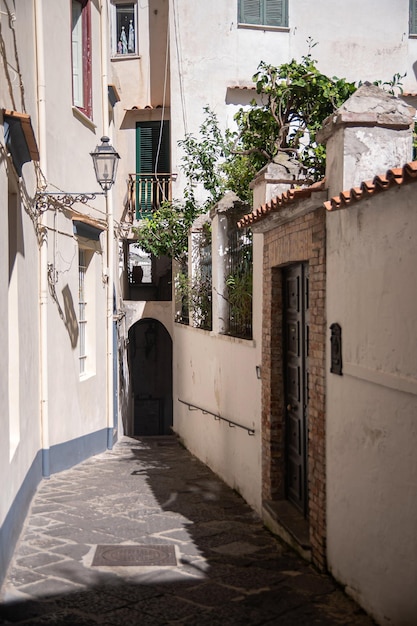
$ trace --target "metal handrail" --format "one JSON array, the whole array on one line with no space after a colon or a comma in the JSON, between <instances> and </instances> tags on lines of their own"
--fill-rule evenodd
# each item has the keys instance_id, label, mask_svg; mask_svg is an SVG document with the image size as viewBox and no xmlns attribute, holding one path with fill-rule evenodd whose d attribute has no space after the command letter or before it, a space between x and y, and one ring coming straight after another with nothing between
<instances>
[{"instance_id":1,"label":"metal handrail","mask_svg":"<svg viewBox=\"0 0 417 626\"><path fill-rule=\"evenodd\" d=\"M187 406L190 411L195 410L200 410L204 414L208 414L213 416L215 420L220 420L224 421L228 423L230 428L237 427L247 431L249 436L255 436L255 429L248 427L233 421L218 414L180 399L179 397L178 399L179 402Z\"/></svg>"}]
</instances>

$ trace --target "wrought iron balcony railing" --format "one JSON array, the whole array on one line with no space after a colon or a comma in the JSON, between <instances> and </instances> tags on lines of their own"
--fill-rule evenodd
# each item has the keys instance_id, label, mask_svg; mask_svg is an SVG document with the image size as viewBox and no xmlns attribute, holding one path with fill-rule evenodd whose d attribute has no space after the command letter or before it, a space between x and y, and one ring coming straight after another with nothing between
<instances>
[{"instance_id":1,"label":"wrought iron balcony railing","mask_svg":"<svg viewBox=\"0 0 417 626\"><path fill-rule=\"evenodd\" d=\"M129 174L128 191L129 212L137 221L150 215L161 206L163 202L172 200L172 181L176 179L176 175L171 173L137 173L133 174Z\"/></svg>"}]
</instances>

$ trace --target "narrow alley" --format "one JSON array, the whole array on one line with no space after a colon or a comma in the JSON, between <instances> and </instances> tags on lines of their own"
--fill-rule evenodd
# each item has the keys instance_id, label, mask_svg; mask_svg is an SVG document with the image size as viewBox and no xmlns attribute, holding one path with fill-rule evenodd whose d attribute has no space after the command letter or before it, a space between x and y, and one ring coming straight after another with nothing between
<instances>
[{"instance_id":1,"label":"narrow alley","mask_svg":"<svg viewBox=\"0 0 417 626\"><path fill-rule=\"evenodd\" d=\"M46 624L80 626L90 624L129 625L188 624L192 625L271 624L282 626L342 625L372 626L372 620L328 577L320 574L272 536L249 506L204 465L183 448L174 437L153 437L134 439L124 437L114 448L43 481L38 489L2 590L0 609L0 624Z\"/></svg>"}]
</instances>

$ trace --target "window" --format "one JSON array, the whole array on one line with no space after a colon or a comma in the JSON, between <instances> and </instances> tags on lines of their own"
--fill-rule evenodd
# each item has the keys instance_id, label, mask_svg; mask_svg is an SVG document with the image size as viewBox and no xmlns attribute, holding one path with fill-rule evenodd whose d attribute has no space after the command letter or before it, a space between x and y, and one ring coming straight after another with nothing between
<instances>
[{"instance_id":1,"label":"window","mask_svg":"<svg viewBox=\"0 0 417 626\"><path fill-rule=\"evenodd\" d=\"M113 56L122 57L128 55L137 55L137 6L136 2L127 2L123 0L112 0L113 7L112 24L112 52Z\"/></svg>"},{"instance_id":2,"label":"window","mask_svg":"<svg viewBox=\"0 0 417 626\"><path fill-rule=\"evenodd\" d=\"M288 0L239 0L238 5L238 20L239 24L245 24L257 26L284 27L288 27Z\"/></svg>"},{"instance_id":3,"label":"window","mask_svg":"<svg viewBox=\"0 0 417 626\"><path fill-rule=\"evenodd\" d=\"M171 183L170 166L170 146L169 121L157 122L137 122L136 127L136 175L135 179L136 213L136 219L141 219L151 214L153 210L157 209L164 200L169 200L171 194L170 187Z\"/></svg>"},{"instance_id":4,"label":"window","mask_svg":"<svg viewBox=\"0 0 417 626\"><path fill-rule=\"evenodd\" d=\"M417 0L410 0L409 7L409 34L412 35L417 35Z\"/></svg>"},{"instance_id":5,"label":"window","mask_svg":"<svg viewBox=\"0 0 417 626\"><path fill-rule=\"evenodd\" d=\"M82 111L87 117L91 118L92 114L92 90L91 67L91 32L90 9L90 0L72 0L72 65L73 87L73 105Z\"/></svg>"},{"instance_id":6,"label":"window","mask_svg":"<svg viewBox=\"0 0 417 626\"><path fill-rule=\"evenodd\" d=\"M86 330L87 324L86 311L87 307L86 296L86 273L87 267L86 250L80 248L79 251L79 324L79 353L80 375L86 374L86 361L87 357L86 350Z\"/></svg>"}]
</instances>

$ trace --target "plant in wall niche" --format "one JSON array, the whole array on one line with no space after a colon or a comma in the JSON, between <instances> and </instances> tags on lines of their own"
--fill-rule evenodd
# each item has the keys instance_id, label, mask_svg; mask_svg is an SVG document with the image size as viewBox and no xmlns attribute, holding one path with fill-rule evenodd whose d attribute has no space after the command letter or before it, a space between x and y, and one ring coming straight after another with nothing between
<instances>
[{"instance_id":1,"label":"plant in wall niche","mask_svg":"<svg viewBox=\"0 0 417 626\"><path fill-rule=\"evenodd\" d=\"M175 321L184 324L189 324L189 299L190 301L188 272L186 263L179 265L179 266L174 278L174 283L176 302L176 308Z\"/></svg>"},{"instance_id":2,"label":"plant in wall niche","mask_svg":"<svg viewBox=\"0 0 417 626\"><path fill-rule=\"evenodd\" d=\"M192 274L189 284L189 304L193 327L211 330L212 328L212 241L211 222L205 217L201 217L191 236L191 258Z\"/></svg>"},{"instance_id":3,"label":"plant in wall niche","mask_svg":"<svg viewBox=\"0 0 417 626\"><path fill-rule=\"evenodd\" d=\"M207 275L203 277L200 272L194 275L193 279L189 278L184 270L178 271L174 280L177 303L177 309L175 321L184 324L188 324L191 318L193 327L208 330L212 330L212 283L211 276Z\"/></svg>"},{"instance_id":4,"label":"plant in wall niche","mask_svg":"<svg viewBox=\"0 0 417 626\"><path fill-rule=\"evenodd\" d=\"M211 275L204 275L200 272L193 277L189 284L189 305L191 310L191 314L194 327L207 330L212 330L212 282Z\"/></svg>"},{"instance_id":5,"label":"plant in wall niche","mask_svg":"<svg viewBox=\"0 0 417 626\"><path fill-rule=\"evenodd\" d=\"M238 234L233 231L229 247L229 273L225 280L226 288L226 292L225 296L229 305L229 316L227 333L234 336L248 339L252 337L252 312L253 290L253 259L252 234L250 230L246 230Z\"/></svg>"},{"instance_id":6,"label":"plant in wall niche","mask_svg":"<svg viewBox=\"0 0 417 626\"><path fill-rule=\"evenodd\" d=\"M252 331L252 272L229 274L226 280L227 292L227 299L230 307L229 316L229 334L246 338L251 337Z\"/></svg>"}]
</instances>

